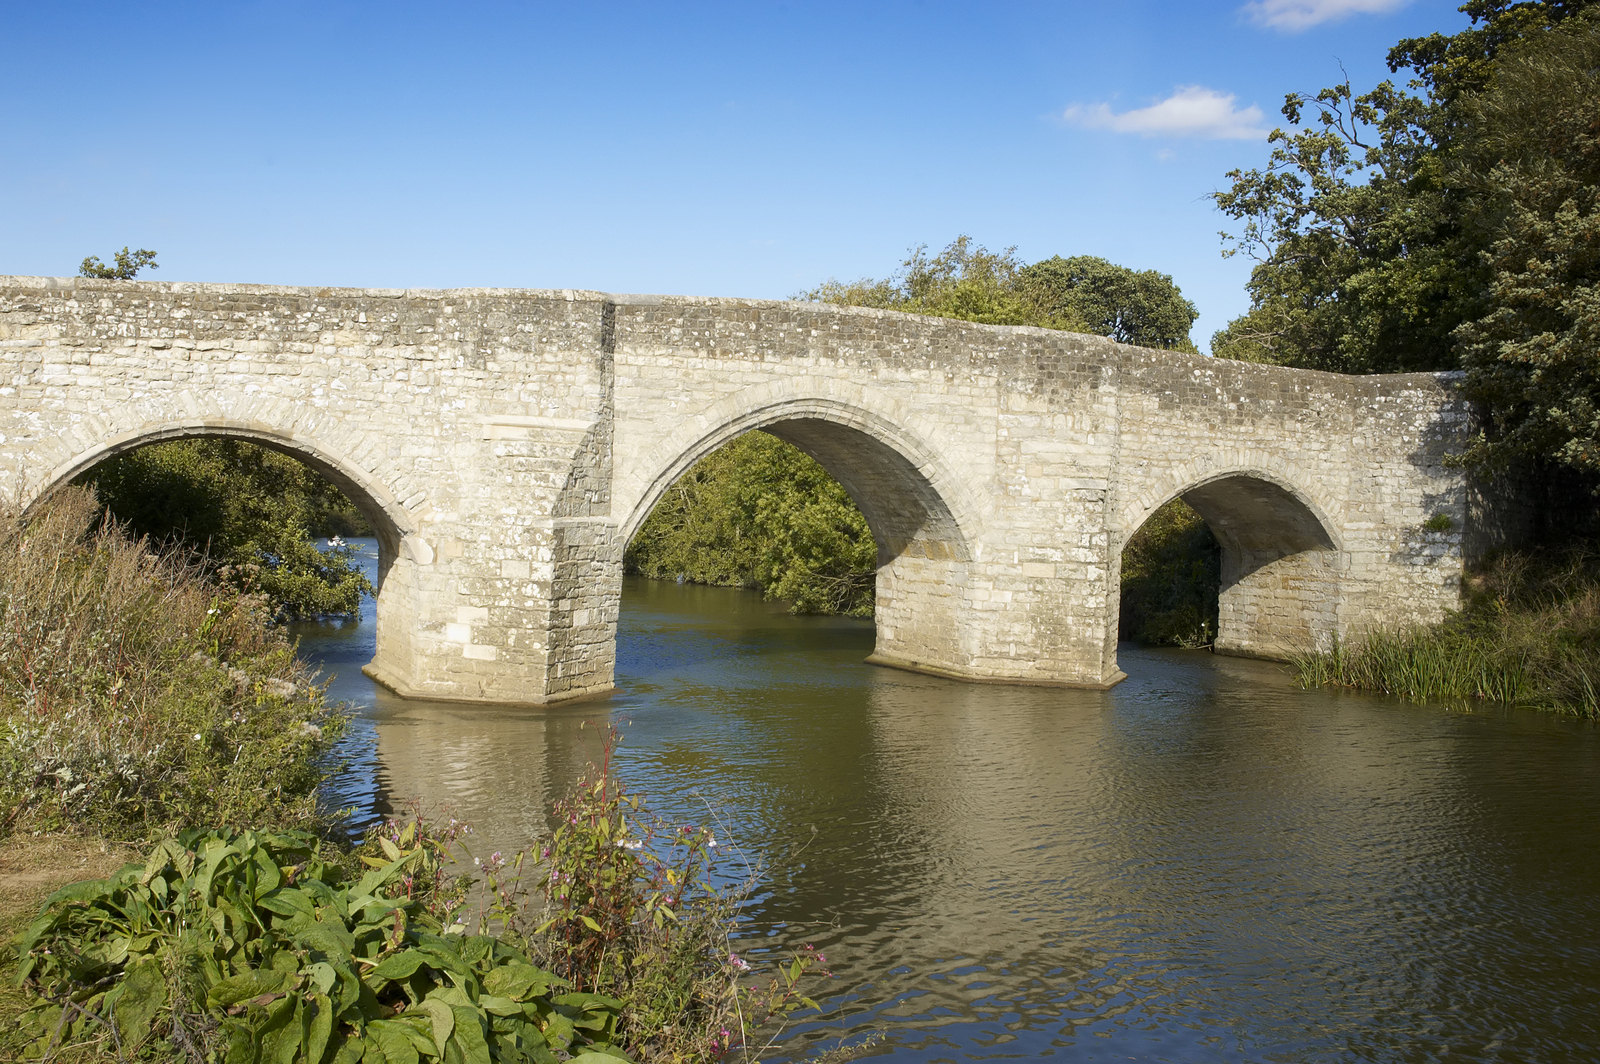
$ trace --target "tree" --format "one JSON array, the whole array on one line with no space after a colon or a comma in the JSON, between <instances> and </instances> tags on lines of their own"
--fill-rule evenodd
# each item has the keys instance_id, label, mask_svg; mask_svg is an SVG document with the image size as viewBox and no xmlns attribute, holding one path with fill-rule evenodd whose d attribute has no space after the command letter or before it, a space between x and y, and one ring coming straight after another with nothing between
<instances>
[{"instance_id":1,"label":"tree","mask_svg":"<svg viewBox=\"0 0 1600 1064\"><path fill-rule=\"evenodd\" d=\"M1188 333L1199 312L1174 283L1171 276L1154 270L1136 271L1093 256L1055 257L1025 266L1017 272L1017 286L1046 322L1082 324L1082 331L1107 336L1119 342L1150 347L1195 351Z\"/></svg>"},{"instance_id":2,"label":"tree","mask_svg":"<svg viewBox=\"0 0 1600 1064\"><path fill-rule=\"evenodd\" d=\"M889 309L991 324L1028 325L1102 335L1124 342L1194 351L1187 333L1198 313L1168 275L1153 271L1137 272L1096 257L1053 258L1029 265L1019 261L1014 247L993 253L961 234L936 256L928 256L925 244L913 248L896 273L882 280L868 278L849 283L830 280L795 297L806 300Z\"/></svg>"},{"instance_id":3,"label":"tree","mask_svg":"<svg viewBox=\"0 0 1600 1064\"><path fill-rule=\"evenodd\" d=\"M1464 457L1475 466L1499 470L1516 461L1567 467L1600 485L1600 11L1590 11L1551 30L1507 45L1489 88L1467 101L1463 108L1474 135L1459 157L1460 181L1473 195L1471 221L1487 246L1480 256L1490 275L1486 311L1455 330L1471 396L1480 406L1483 428Z\"/></svg>"},{"instance_id":4,"label":"tree","mask_svg":"<svg viewBox=\"0 0 1600 1064\"><path fill-rule=\"evenodd\" d=\"M804 300L881 308L993 324L1046 324L1019 289L1018 272L1022 266L1012 247L996 254L973 242L969 236L960 235L939 254L930 258L925 244L912 249L897 272L884 280L863 279L847 284L832 279L795 297Z\"/></svg>"},{"instance_id":5,"label":"tree","mask_svg":"<svg viewBox=\"0 0 1600 1064\"><path fill-rule=\"evenodd\" d=\"M352 504L320 475L286 455L238 440L202 439L146 446L101 463L79 479L93 487L102 504L133 533L188 552L210 575L244 592L265 594L281 618L358 614L362 595L374 592L348 548L317 549L310 535L367 534L371 530Z\"/></svg>"},{"instance_id":6,"label":"tree","mask_svg":"<svg viewBox=\"0 0 1600 1064\"><path fill-rule=\"evenodd\" d=\"M80 267L79 276L99 279L126 280L133 279L143 268L160 269L156 261L156 253L147 249L141 249L131 252L127 246L115 254L113 264L108 266L95 256L86 257Z\"/></svg>"},{"instance_id":7,"label":"tree","mask_svg":"<svg viewBox=\"0 0 1600 1064\"><path fill-rule=\"evenodd\" d=\"M814 460L791 445L759 430L738 438L696 464L669 489L629 545L625 559L627 570L654 578L679 578L698 583L759 588L770 598L788 599L795 611L871 616L874 601L876 544L864 518L847 493Z\"/></svg>"},{"instance_id":8,"label":"tree","mask_svg":"<svg viewBox=\"0 0 1600 1064\"><path fill-rule=\"evenodd\" d=\"M1345 372L1384 372L1452 368L1458 364L1453 331L1486 311L1488 268L1481 256L1483 234L1469 223L1473 196L1459 181L1456 157L1476 133L1469 102L1492 83L1501 48L1559 24L1587 3L1474 0L1462 6L1472 25L1460 33L1402 40L1387 54L1390 71L1411 70L1417 75L1404 90L1387 81L1359 96L1347 81L1314 94L1290 93L1282 111L1291 128L1274 130L1269 164L1262 170L1233 170L1231 187L1214 198L1224 213L1243 224L1225 254L1246 253L1257 260L1250 279L1251 310L1212 338L1214 355Z\"/></svg>"}]
</instances>

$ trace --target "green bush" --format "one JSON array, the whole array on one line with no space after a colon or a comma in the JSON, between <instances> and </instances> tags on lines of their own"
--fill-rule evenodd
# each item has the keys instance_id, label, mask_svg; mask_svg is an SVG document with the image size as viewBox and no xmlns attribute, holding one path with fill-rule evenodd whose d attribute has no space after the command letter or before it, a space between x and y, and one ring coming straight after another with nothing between
<instances>
[{"instance_id":1,"label":"green bush","mask_svg":"<svg viewBox=\"0 0 1600 1064\"><path fill-rule=\"evenodd\" d=\"M70 824L122 837L147 835L170 826L225 822L318 828L329 820L317 801L330 750L343 729L343 718L330 710L260 600L218 589L193 566L157 554L101 517L100 508L88 490L67 487L29 516L0 515L0 830Z\"/></svg>"},{"instance_id":2,"label":"green bush","mask_svg":"<svg viewBox=\"0 0 1600 1064\"><path fill-rule=\"evenodd\" d=\"M349 500L322 476L296 460L278 452L239 440L198 439L146 446L108 460L86 473L79 481L92 487L109 512L135 536L145 536L169 550L181 549L217 579L243 594L264 594L280 619L324 615L357 615L363 594L374 593L349 548L317 549L311 536L370 535L370 526Z\"/></svg>"},{"instance_id":3,"label":"green bush","mask_svg":"<svg viewBox=\"0 0 1600 1064\"><path fill-rule=\"evenodd\" d=\"M20 942L20 981L34 999L15 1036L24 1059L44 1059L64 1045L89 1043L120 1061L158 1054L198 1064L386 1064L522 1062L552 1064L569 1054L598 1063L621 1060L613 1041L621 1002L598 994L567 992L566 984L503 940L448 931L405 894L406 875L425 852L420 846L351 882L319 857L315 836L212 830L185 832L158 844L144 863L127 866L107 880L74 884L54 894Z\"/></svg>"}]
</instances>

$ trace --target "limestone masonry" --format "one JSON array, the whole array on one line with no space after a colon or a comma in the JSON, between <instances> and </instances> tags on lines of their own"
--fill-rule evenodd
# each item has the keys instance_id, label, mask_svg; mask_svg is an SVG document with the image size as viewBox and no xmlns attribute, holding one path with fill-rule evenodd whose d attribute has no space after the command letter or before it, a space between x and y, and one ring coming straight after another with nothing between
<instances>
[{"instance_id":1,"label":"limestone masonry","mask_svg":"<svg viewBox=\"0 0 1600 1064\"><path fill-rule=\"evenodd\" d=\"M362 290L0 277L0 479L23 507L113 454L154 441L196 436L245 437L303 458L343 487L378 528L382 555L374 677L406 696L537 704L611 689L624 546L666 488L694 462L743 432L762 428L812 453L856 498L879 542L876 662L968 679L1099 687L1115 683L1120 548L1155 508L1180 495L1206 518L1224 547L1219 651L1276 657L1382 625L1432 621L1457 604L1469 510L1465 480L1442 460L1468 429L1467 410L1449 373L1347 377L1141 349L1090 336L806 303L515 290ZM1448 532L1423 528L1438 513L1452 519Z\"/></svg>"}]
</instances>

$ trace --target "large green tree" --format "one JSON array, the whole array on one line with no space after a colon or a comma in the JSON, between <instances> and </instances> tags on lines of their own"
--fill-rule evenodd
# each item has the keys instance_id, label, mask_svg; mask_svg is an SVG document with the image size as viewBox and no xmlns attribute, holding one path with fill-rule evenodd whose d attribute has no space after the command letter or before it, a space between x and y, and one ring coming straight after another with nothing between
<instances>
[{"instance_id":1,"label":"large green tree","mask_svg":"<svg viewBox=\"0 0 1600 1064\"><path fill-rule=\"evenodd\" d=\"M1482 429L1466 457L1475 464L1492 468L1531 462L1569 468L1592 483L1600 483L1600 10L1592 10L1555 28L1506 46L1491 86L1467 101L1464 110L1475 134L1461 153L1462 182L1473 195L1472 223L1488 246L1481 256L1489 276L1485 313L1459 326L1456 334L1471 393L1480 405Z\"/></svg>"},{"instance_id":2,"label":"large green tree","mask_svg":"<svg viewBox=\"0 0 1600 1064\"><path fill-rule=\"evenodd\" d=\"M1195 351L1189 332L1199 313L1193 303L1184 297L1170 276L1154 270L1136 271L1095 256L1054 257L1025 266L1017 271L1017 286L1044 324L1107 336L1120 342L1149 347Z\"/></svg>"},{"instance_id":3,"label":"large green tree","mask_svg":"<svg viewBox=\"0 0 1600 1064\"><path fill-rule=\"evenodd\" d=\"M1188 332L1198 313L1169 276L1152 270L1136 271L1094 256L1054 257L1027 265L1017 257L1015 247L994 253L961 234L938 254L930 256L925 245L913 248L897 272L885 279L864 279L849 283L830 280L796 297L806 300L889 309L993 324L1028 325L1104 335L1125 343L1193 351Z\"/></svg>"},{"instance_id":4,"label":"large green tree","mask_svg":"<svg viewBox=\"0 0 1600 1064\"><path fill-rule=\"evenodd\" d=\"M1476 194L1460 168L1479 132L1473 100L1494 83L1499 55L1507 45L1539 35L1586 7L1586 3L1473 0L1462 7L1472 24L1460 33L1402 40L1387 54L1390 71L1414 74L1405 87L1389 81L1358 95L1347 81L1313 94L1290 93L1282 110L1289 127L1273 131L1271 156L1265 168L1232 171L1230 187L1216 195L1217 205L1241 227L1226 237L1229 254L1247 254L1257 261L1250 278L1251 310L1212 337L1215 355L1353 373L1453 368L1460 361L1452 335L1459 326L1486 313L1490 300L1485 231L1474 223Z\"/></svg>"},{"instance_id":5,"label":"large green tree","mask_svg":"<svg viewBox=\"0 0 1600 1064\"><path fill-rule=\"evenodd\" d=\"M811 458L777 437L757 431L736 439L696 464L670 488L630 544L624 562L630 571L654 578L681 579L696 583L759 588L769 597L790 600L795 611L871 616L874 601L876 544L863 516L843 488Z\"/></svg>"}]
</instances>

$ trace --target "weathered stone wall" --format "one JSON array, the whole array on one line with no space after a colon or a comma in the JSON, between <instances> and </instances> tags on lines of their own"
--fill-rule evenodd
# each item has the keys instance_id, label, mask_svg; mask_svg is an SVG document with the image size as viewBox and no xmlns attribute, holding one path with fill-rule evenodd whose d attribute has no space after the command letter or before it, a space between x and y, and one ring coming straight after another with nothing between
<instances>
[{"instance_id":1,"label":"weathered stone wall","mask_svg":"<svg viewBox=\"0 0 1600 1064\"><path fill-rule=\"evenodd\" d=\"M1157 505L1182 494L1206 516L1225 546L1222 649L1277 656L1379 623L1434 619L1457 601L1463 531L1471 531L1464 486L1441 457L1465 430L1464 412L1447 375L1351 378L1140 350L1092 337L812 304L501 290L379 291L0 278L0 479L23 505L113 453L157 439L213 434L253 438L309 459L347 489L379 526L385 560L374 675L403 693L473 700L539 702L605 691L611 686L623 546L664 490L696 460L748 429L765 428L813 453L857 498L879 542L878 661L976 679L1097 685L1114 682L1120 547ZM1421 524L1437 512L1453 517L1452 532L1425 532Z\"/></svg>"}]
</instances>

